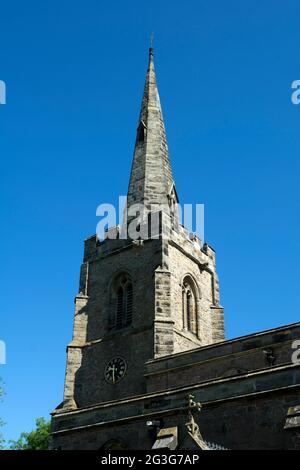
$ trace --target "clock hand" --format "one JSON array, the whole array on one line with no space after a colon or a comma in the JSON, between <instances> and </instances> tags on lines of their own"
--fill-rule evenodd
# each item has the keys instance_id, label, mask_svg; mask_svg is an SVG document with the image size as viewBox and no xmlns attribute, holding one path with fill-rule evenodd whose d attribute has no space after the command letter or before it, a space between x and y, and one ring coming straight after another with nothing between
<instances>
[{"instance_id":1,"label":"clock hand","mask_svg":"<svg viewBox=\"0 0 300 470\"><path fill-rule=\"evenodd\" d=\"M112 381L115 382L115 374L116 368L114 364L113 366L109 366L108 370L111 371L112 371Z\"/></svg>"}]
</instances>

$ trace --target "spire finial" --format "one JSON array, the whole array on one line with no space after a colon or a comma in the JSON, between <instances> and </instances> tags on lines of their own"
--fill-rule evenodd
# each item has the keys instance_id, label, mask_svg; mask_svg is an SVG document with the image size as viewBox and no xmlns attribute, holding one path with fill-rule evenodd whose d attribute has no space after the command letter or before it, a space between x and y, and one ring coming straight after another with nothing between
<instances>
[{"instance_id":1,"label":"spire finial","mask_svg":"<svg viewBox=\"0 0 300 470\"><path fill-rule=\"evenodd\" d=\"M153 55L153 32L151 32L150 37L150 42L149 55Z\"/></svg>"}]
</instances>

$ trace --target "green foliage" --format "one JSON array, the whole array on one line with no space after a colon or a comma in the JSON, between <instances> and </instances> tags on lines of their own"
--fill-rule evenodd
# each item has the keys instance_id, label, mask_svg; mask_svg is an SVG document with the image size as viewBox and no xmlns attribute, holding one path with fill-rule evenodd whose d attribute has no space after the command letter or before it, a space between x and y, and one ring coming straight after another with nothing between
<instances>
[{"instance_id":1,"label":"green foliage","mask_svg":"<svg viewBox=\"0 0 300 470\"><path fill-rule=\"evenodd\" d=\"M2 433L0 433L0 450L4 450L5 448L5 441ZM2 427L5 423L1 420L0 421L0 427Z\"/></svg>"},{"instance_id":2,"label":"green foliage","mask_svg":"<svg viewBox=\"0 0 300 470\"><path fill-rule=\"evenodd\" d=\"M36 421L36 429L30 432L25 432L21 433L20 438L16 441L10 441L11 447L10 445L10 450L47 450L48 448L50 428L50 422L48 422L43 418L37 418Z\"/></svg>"},{"instance_id":3,"label":"green foliage","mask_svg":"<svg viewBox=\"0 0 300 470\"><path fill-rule=\"evenodd\" d=\"M4 450L5 448L5 441L2 433L0 433L0 450ZM1 427L5 424L4 423L1 419L0 423L0 427Z\"/></svg>"}]
</instances>

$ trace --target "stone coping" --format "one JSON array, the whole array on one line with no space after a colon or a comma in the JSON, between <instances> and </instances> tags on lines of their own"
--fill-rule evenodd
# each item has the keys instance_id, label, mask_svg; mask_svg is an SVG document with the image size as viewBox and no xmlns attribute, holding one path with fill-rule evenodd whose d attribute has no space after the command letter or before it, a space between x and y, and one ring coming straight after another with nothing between
<instances>
[{"instance_id":1,"label":"stone coping","mask_svg":"<svg viewBox=\"0 0 300 470\"><path fill-rule=\"evenodd\" d=\"M242 353L269 345L274 344L272 345L283 343L291 339L300 339L300 322L295 323L251 334L203 346L161 357L149 360L146 362L146 366L149 372L160 370L160 366L165 368L165 363L174 363L187 365L189 359L194 362L197 356L197 362L203 362L207 360L238 353ZM282 332L287 337L283 338L277 339L273 337ZM299 329L299 335L294 337L293 336L296 329ZM257 342L252 341L257 339ZM288 336L290 333L290 339Z\"/></svg>"},{"instance_id":2,"label":"stone coping","mask_svg":"<svg viewBox=\"0 0 300 470\"><path fill-rule=\"evenodd\" d=\"M115 406L120 407L126 405L130 405L153 399L164 399L173 395L191 392L192 390L203 389L214 386L221 385L223 394L224 392L225 394L222 400L230 398L237 398L238 395L225 396L226 392L224 385L234 382L243 381L247 379L255 380L256 378L260 379L263 375L267 376L271 374L275 377L276 373L289 372L294 369L300 369L300 365L289 364L283 366L273 367L252 372L229 377L208 380L204 382L189 385L165 390L161 390L157 392L152 392L116 400L104 402L82 408L74 409L57 409L52 412L53 417L75 416L76 415L92 411L115 407ZM300 386L300 373L299 376L299 383L290 383L286 382L282 387L276 387L276 389L284 389L290 386ZM240 395L249 395L258 393L260 391L247 388L247 393L241 393ZM274 387L269 389L260 390L261 391L272 391ZM220 401L221 398L216 400Z\"/></svg>"}]
</instances>

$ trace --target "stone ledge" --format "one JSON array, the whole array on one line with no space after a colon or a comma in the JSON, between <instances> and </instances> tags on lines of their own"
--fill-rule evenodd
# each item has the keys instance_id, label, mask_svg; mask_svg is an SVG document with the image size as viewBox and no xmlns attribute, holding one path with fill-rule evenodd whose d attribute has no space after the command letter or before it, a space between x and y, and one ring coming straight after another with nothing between
<instances>
[{"instance_id":1,"label":"stone ledge","mask_svg":"<svg viewBox=\"0 0 300 470\"><path fill-rule=\"evenodd\" d=\"M294 369L300 369L300 365L289 365L287 366L267 369L248 374L249 373L236 376L227 377L219 379L213 379L208 381L187 386L164 390L160 390L159 392L153 392L108 402L99 403L89 407L75 410L71 412L66 412L59 410L51 413L56 417L70 416L108 408L116 406L118 407L156 398L161 398L171 397L174 395L182 393L187 393L193 390L203 389L217 385L221 385L233 382L243 381L245 379L254 379L263 375L268 375L273 374L275 378L276 372L287 371ZM299 384L292 384L289 386L285 385L279 389L289 388L293 386L300 387L300 381ZM245 395L255 394L263 391L256 391ZM273 389L268 389L263 392L270 391ZM226 397L229 398L237 398L236 397Z\"/></svg>"},{"instance_id":2,"label":"stone ledge","mask_svg":"<svg viewBox=\"0 0 300 470\"><path fill-rule=\"evenodd\" d=\"M83 343L85 344L78 344L71 342L68 344L67 349L70 348L83 348L95 345L103 342L108 341L119 335L121 330L123 335L123 336L142 333L143 332L152 329L153 322L147 326L143 327L135 328L131 326L125 329L120 330L116 330L112 332L107 333L106 335L101 338L88 342Z\"/></svg>"},{"instance_id":3,"label":"stone ledge","mask_svg":"<svg viewBox=\"0 0 300 470\"><path fill-rule=\"evenodd\" d=\"M164 410L160 410L158 409L145 413L145 407L141 408L135 413L128 416L121 417L114 419L110 419L106 421L100 421L92 423L88 423L81 426L76 426L51 432L51 435L54 436L100 427L120 425L128 423L132 421L140 421L155 417L156 419L165 416L176 414L182 412L189 410L183 403L186 403L186 392L192 391L195 393L195 387L184 390L184 396L177 398L177 402L180 402L179 406L169 407ZM290 390L300 388L300 384L276 388L268 390L259 391L245 394L241 394L221 399L206 401L202 401L201 404L203 408L208 408L215 405L232 401L251 398L256 399L264 396L268 394L280 393L284 390ZM62 414L67 418L73 416L78 413L88 412L89 411L93 412L94 408L90 410L87 409L83 410L78 410ZM61 417L52 414L54 419ZM143 401L150 397L145 396ZM176 405L176 396L175 398L175 403Z\"/></svg>"}]
</instances>

